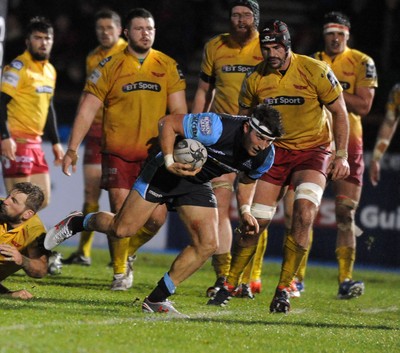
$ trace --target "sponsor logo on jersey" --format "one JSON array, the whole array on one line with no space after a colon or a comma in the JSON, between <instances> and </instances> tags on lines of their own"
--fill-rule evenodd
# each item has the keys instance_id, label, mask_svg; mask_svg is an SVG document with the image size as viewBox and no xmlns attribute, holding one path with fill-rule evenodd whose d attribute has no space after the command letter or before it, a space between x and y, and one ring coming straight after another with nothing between
<instances>
[{"instance_id":1,"label":"sponsor logo on jersey","mask_svg":"<svg viewBox=\"0 0 400 353\"><path fill-rule=\"evenodd\" d=\"M153 191L154 190L148 190L148 193L152 195L157 198L162 198L162 195Z\"/></svg>"},{"instance_id":2,"label":"sponsor logo on jersey","mask_svg":"<svg viewBox=\"0 0 400 353\"><path fill-rule=\"evenodd\" d=\"M100 77L101 77L101 73L98 69L94 69L96 70L93 70L89 78L88 77L88 81L92 82L92 83L96 84Z\"/></svg>"},{"instance_id":3,"label":"sponsor logo on jersey","mask_svg":"<svg viewBox=\"0 0 400 353\"><path fill-rule=\"evenodd\" d=\"M3 83L6 83L14 87L16 87L19 81L20 77L17 73L13 72L5 72L3 78Z\"/></svg>"},{"instance_id":4,"label":"sponsor logo on jersey","mask_svg":"<svg viewBox=\"0 0 400 353\"><path fill-rule=\"evenodd\" d=\"M161 90L161 86L157 83L143 81L133 83L129 83L123 86L122 89L123 92L139 91L142 90L147 91L160 92Z\"/></svg>"},{"instance_id":5,"label":"sponsor logo on jersey","mask_svg":"<svg viewBox=\"0 0 400 353\"><path fill-rule=\"evenodd\" d=\"M250 159L241 164L243 165L243 166L249 169L252 169L252 160Z\"/></svg>"},{"instance_id":6,"label":"sponsor logo on jersey","mask_svg":"<svg viewBox=\"0 0 400 353\"><path fill-rule=\"evenodd\" d=\"M191 129L194 137L198 136L198 116L196 115L194 116L193 117L193 118L191 122Z\"/></svg>"},{"instance_id":7,"label":"sponsor logo on jersey","mask_svg":"<svg viewBox=\"0 0 400 353\"><path fill-rule=\"evenodd\" d=\"M39 93L47 93L52 94L53 92L53 87L49 86L40 86L36 88L36 92Z\"/></svg>"},{"instance_id":8,"label":"sponsor logo on jersey","mask_svg":"<svg viewBox=\"0 0 400 353\"><path fill-rule=\"evenodd\" d=\"M199 122L200 132L204 135L211 135L212 131L212 123L210 117L206 115L207 116L201 116L199 120Z\"/></svg>"},{"instance_id":9,"label":"sponsor logo on jersey","mask_svg":"<svg viewBox=\"0 0 400 353\"><path fill-rule=\"evenodd\" d=\"M249 65L224 65L222 68L222 72L225 73L247 73L252 71L254 67L255 66Z\"/></svg>"},{"instance_id":10,"label":"sponsor logo on jersey","mask_svg":"<svg viewBox=\"0 0 400 353\"><path fill-rule=\"evenodd\" d=\"M304 104L305 100L304 97L288 96L280 96L276 97L272 97L266 98L264 99L264 103L274 106L279 105L300 105Z\"/></svg>"},{"instance_id":11,"label":"sponsor logo on jersey","mask_svg":"<svg viewBox=\"0 0 400 353\"><path fill-rule=\"evenodd\" d=\"M105 58L99 63L99 66L104 67L106 63L110 61L112 57L110 56Z\"/></svg>"},{"instance_id":12,"label":"sponsor logo on jersey","mask_svg":"<svg viewBox=\"0 0 400 353\"><path fill-rule=\"evenodd\" d=\"M351 86L349 82L344 82L340 81L341 87L342 85L343 90L348 90Z\"/></svg>"},{"instance_id":13,"label":"sponsor logo on jersey","mask_svg":"<svg viewBox=\"0 0 400 353\"><path fill-rule=\"evenodd\" d=\"M19 60L15 60L11 62L10 67L15 68L13 69L19 70L24 66L23 62L22 62Z\"/></svg>"}]
</instances>

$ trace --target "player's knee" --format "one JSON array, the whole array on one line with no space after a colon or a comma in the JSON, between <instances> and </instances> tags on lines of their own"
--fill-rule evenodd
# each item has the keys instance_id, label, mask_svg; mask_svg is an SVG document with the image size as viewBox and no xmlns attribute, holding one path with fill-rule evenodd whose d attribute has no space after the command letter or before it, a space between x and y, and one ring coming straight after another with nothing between
<instances>
[{"instance_id":1,"label":"player's knee","mask_svg":"<svg viewBox=\"0 0 400 353\"><path fill-rule=\"evenodd\" d=\"M335 205L336 221L338 229L342 231L353 231L355 224L355 213L358 206L357 202L347 197L348 196L338 195L336 198Z\"/></svg>"},{"instance_id":2,"label":"player's knee","mask_svg":"<svg viewBox=\"0 0 400 353\"><path fill-rule=\"evenodd\" d=\"M120 223L116 223L113 221L111 226L109 228L109 232L108 230L107 234L118 238L124 238L129 237L135 234L136 232L135 230L129 229L131 228L127 226Z\"/></svg>"},{"instance_id":3,"label":"player's knee","mask_svg":"<svg viewBox=\"0 0 400 353\"><path fill-rule=\"evenodd\" d=\"M313 223L316 214L315 210L313 210L308 207L301 207L303 208L298 208L293 216L293 223L295 228L300 229L298 228L303 229L311 227Z\"/></svg>"},{"instance_id":4,"label":"player's knee","mask_svg":"<svg viewBox=\"0 0 400 353\"><path fill-rule=\"evenodd\" d=\"M215 239L212 241L207 242L203 242L197 247L197 251L200 255L202 258L207 259L211 256L217 251L218 247L218 240L216 236Z\"/></svg>"}]
</instances>

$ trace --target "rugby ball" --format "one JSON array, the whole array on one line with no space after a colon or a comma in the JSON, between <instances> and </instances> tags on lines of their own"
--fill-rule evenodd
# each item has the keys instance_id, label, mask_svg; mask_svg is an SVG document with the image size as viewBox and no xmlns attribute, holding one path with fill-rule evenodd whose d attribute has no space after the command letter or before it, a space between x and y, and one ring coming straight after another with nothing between
<instances>
[{"instance_id":1,"label":"rugby ball","mask_svg":"<svg viewBox=\"0 0 400 353\"><path fill-rule=\"evenodd\" d=\"M194 170L203 166L207 159L207 151L203 144L196 140L192 139L182 139L175 144L174 149L173 157L175 162L187 164L191 164Z\"/></svg>"}]
</instances>

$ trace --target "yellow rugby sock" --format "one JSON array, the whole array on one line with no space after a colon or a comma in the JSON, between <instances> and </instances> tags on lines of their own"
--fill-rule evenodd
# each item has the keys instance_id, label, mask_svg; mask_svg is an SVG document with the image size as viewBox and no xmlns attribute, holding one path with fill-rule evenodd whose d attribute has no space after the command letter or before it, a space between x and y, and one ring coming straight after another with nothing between
<instances>
[{"instance_id":1,"label":"yellow rugby sock","mask_svg":"<svg viewBox=\"0 0 400 353\"><path fill-rule=\"evenodd\" d=\"M266 250L268 239L268 231L265 229L260 235L255 254L252 263L253 261L253 266L251 272L250 280L253 281L260 280L261 278L262 270L264 259L264 255Z\"/></svg>"},{"instance_id":2,"label":"yellow rugby sock","mask_svg":"<svg viewBox=\"0 0 400 353\"><path fill-rule=\"evenodd\" d=\"M354 248L348 247L338 247L335 252L338 263L338 279L339 283L341 283L346 279L352 279L352 276L355 259L356 255L356 251Z\"/></svg>"},{"instance_id":3,"label":"yellow rugby sock","mask_svg":"<svg viewBox=\"0 0 400 353\"><path fill-rule=\"evenodd\" d=\"M256 251L257 244L250 247L242 247L236 244L235 244L232 251L232 257L231 266L229 274L227 278L227 282L236 287L239 283L239 280L244 270L253 257Z\"/></svg>"},{"instance_id":4,"label":"yellow rugby sock","mask_svg":"<svg viewBox=\"0 0 400 353\"><path fill-rule=\"evenodd\" d=\"M310 239L308 248L307 249L306 253L303 260L300 265L298 270L296 274L298 281L303 282L304 280L307 266L309 254L311 249L313 238L313 230L311 230L310 233L309 239Z\"/></svg>"},{"instance_id":5,"label":"yellow rugby sock","mask_svg":"<svg viewBox=\"0 0 400 353\"><path fill-rule=\"evenodd\" d=\"M94 231L82 231L80 236L80 240L77 252L82 255L86 257L90 257L91 255L91 251L94 235ZM84 203L83 212L85 215L89 213L96 212L99 210L99 204L97 203L89 204L91 203Z\"/></svg>"},{"instance_id":6,"label":"yellow rugby sock","mask_svg":"<svg viewBox=\"0 0 400 353\"><path fill-rule=\"evenodd\" d=\"M239 277L239 283L243 283L248 284L250 283L251 273L252 275L252 270L254 262L254 255L252 259L245 268L241 277L240 279Z\"/></svg>"},{"instance_id":7,"label":"yellow rugby sock","mask_svg":"<svg viewBox=\"0 0 400 353\"><path fill-rule=\"evenodd\" d=\"M126 274L126 264L128 255L129 243L129 238L122 238L108 237L110 248L111 255L113 260L113 268L114 274L122 274L120 273Z\"/></svg>"},{"instance_id":8,"label":"yellow rugby sock","mask_svg":"<svg viewBox=\"0 0 400 353\"><path fill-rule=\"evenodd\" d=\"M143 245L152 239L156 234L156 232L149 231L146 227L142 227L135 235L129 238L129 248L128 252L129 256L131 256L135 255L138 249Z\"/></svg>"},{"instance_id":9,"label":"yellow rugby sock","mask_svg":"<svg viewBox=\"0 0 400 353\"><path fill-rule=\"evenodd\" d=\"M279 283L278 286L281 287L289 287L291 282L299 267L299 266L303 259L307 250L297 244L291 235L287 235L286 240L284 246L284 254Z\"/></svg>"},{"instance_id":10,"label":"yellow rugby sock","mask_svg":"<svg viewBox=\"0 0 400 353\"><path fill-rule=\"evenodd\" d=\"M243 283L248 284L253 281L261 280L261 276L264 257L264 255L267 245L268 233L266 229L260 234L257 246L256 251L252 259L246 267L240 280L239 283Z\"/></svg>"},{"instance_id":11,"label":"yellow rugby sock","mask_svg":"<svg viewBox=\"0 0 400 353\"><path fill-rule=\"evenodd\" d=\"M227 277L229 273L231 262L231 253L225 253L223 254L216 254L212 255L212 261L211 263L213 267L216 274L217 278L222 277Z\"/></svg>"}]
</instances>

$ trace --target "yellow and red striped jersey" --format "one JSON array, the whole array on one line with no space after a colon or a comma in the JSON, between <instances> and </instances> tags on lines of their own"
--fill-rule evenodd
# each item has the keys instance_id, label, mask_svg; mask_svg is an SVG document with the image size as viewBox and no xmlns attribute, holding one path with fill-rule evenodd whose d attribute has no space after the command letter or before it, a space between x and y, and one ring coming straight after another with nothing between
<instances>
[{"instance_id":1,"label":"yellow and red striped jersey","mask_svg":"<svg viewBox=\"0 0 400 353\"><path fill-rule=\"evenodd\" d=\"M3 243L12 245L18 249L23 255L27 256L26 249L29 245L33 244L40 235L46 233L46 229L38 215L37 214L17 227L9 230L7 223L0 223L0 242ZM4 260L4 256L0 254L0 281L7 277L19 269L21 267L14 263Z\"/></svg>"},{"instance_id":2,"label":"yellow and red striped jersey","mask_svg":"<svg viewBox=\"0 0 400 353\"><path fill-rule=\"evenodd\" d=\"M5 66L2 80L1 91L5 93L13 98L7 106L8 124L9 131L14 138L40 138L43 134L48 114L50 103L54 93L56 82L56 71L52 64L47 61L35 61L29 52L25 51L24 53L13 60L10 64Z\"/></svg>"},{"instance_id":3,"label":"yellow and red striped jersey","mask_svg":"<svg viewBox=\"0 0 400 353\"><path fill-rule=\"evenodd\" d=\"M126 49L121 52L103 60L87 80L84 90L94 95L104 102L103 134L102 139L102 152L116 155L128 161L139 161L147 159L150 140L158 136L158 120L167 113L168 95L186 89L186 82L174 59L152 48L143 63L141 64L137 58Z\"/></svg>"},{"instance_id":4,"label":"yellow and red striped jersey","mask_svg":"<svg viewBox=\"0 0 400 353\"><path fill-rule=\"evenodd\" d=\"M103 59L109 56L111 56L121 51L127 47L127 43L124 39L120 38L115 45L109 49L104 49L100 46L96 47L94 50L89 53L86 59L86 72L88 78L92 72ZM103 115L103 110L101 107L97 113L94 120L93 124L101 124Z\"/></svg>"},{"instance_id":5,"label":"yellow and red striped jersey","mask_svg":"<svg viewBox=\"0 0 400 353\"><path fill-rule=\"evenodd\" d=\"M357 87L378 87L377 73L373 59L367 55L357 50L346 47L345 51L337 55L333 60L324 52L318 52L312 55L315 58L324 61L331 67L342 86L344 91L354 95ZM349 124L349 140L348 149L349 153L353 153L358 154L363 152L363 137L361 116L349 111L348 110Z\"/></svg>"},{"instance_id":6,"label":"yellow and red striped jersey","mask_svg":"<svg viewBox=\"0 0 400 353\"><path fill-rule=\"evenodd\" d=\"M210 111L220 113L237 114L239 110L238 99L241 84L247 72L251 71L255 66L263 60L259 43L259 37L258 33L248 44L242 47L235 41L229 33L223 33L209 40L205 45L201 67L201 73L214 82L215 88L215 96Z\"/></svg>"},{"instance_id":7,"label":"yellow and red striped jersey","mask_svg":"<svg viewBox=\"0 0 400 353\"><path fill-rule=\"evenodd\" d=\"M295 150L306 149L327 144L331 141L330 130L323 104L328 104L336 100L343 91L333 72L326 63L305 56L292 53L290 65L285 73L267 67L265 62L259 63L254 72L247 76L243 82L239 98L239 104L244 108L249 108L261 103L265 103L271 105L281 113L285 133L283 137L275 140L274 144L280 147Z\"/></svg>"}]
</instances>

